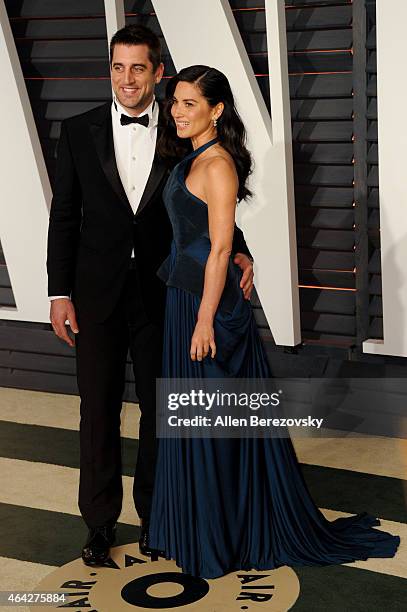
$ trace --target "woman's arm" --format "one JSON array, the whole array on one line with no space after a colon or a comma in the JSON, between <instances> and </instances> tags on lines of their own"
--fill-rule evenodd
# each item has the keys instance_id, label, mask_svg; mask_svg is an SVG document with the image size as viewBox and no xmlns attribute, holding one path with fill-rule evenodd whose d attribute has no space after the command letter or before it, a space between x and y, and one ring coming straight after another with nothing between
<instances>
[{"instance_id":1,"label":"woman's arm","mask_svg":"<svg viewBox=\"0 0 407 612\"><path fill-rule=\"evenodd\" d=\"M211 243L211 248L206 264L203 294L198 314L198 318L191 343L191 359L200 361L208 354L210 348L212 357L215 357L216 349L213 327L213 320L221 298L225 283L229 259L231 255L234 231L236 202L238 186L238 178L233 164L223 157L216 157L207 164L205 180L205 197L208 207L209 235Z\"/></svg>"}]
</instances>

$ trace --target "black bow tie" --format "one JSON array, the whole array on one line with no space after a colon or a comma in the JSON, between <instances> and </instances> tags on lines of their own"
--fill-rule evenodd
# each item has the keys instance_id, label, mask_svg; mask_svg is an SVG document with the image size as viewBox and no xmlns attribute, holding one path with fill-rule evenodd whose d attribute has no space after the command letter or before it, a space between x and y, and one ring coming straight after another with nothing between
<instances>
[{"instance_id":1,"label":"black bow tie","mask_svg":"<svg viewBox=\"0 0 407 612\"><path fill-rule=\"evenodd\" d=\"M140 117L131 117L127 115L121 114L120 121L121 125L138 124L139 124L147 128L149 124L149 118L148 114L145 114Z\"/></svg>"}]
</instances>

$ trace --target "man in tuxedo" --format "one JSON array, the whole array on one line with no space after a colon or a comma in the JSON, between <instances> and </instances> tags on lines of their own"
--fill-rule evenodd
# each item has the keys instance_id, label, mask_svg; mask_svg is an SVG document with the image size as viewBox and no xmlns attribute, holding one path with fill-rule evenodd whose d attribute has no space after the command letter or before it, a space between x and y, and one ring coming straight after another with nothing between
<instances>
[{"instance_id":1,"label":"man in tuxedo","mask_svg":"<svg viewBox=\"0 0 407 612\"><path fill-rule=\"evenodd\" d=\"M111 40L110 61L113 99L97 108L62 122L48 236L48 291L51 302L50 320L56 335L76 349L77 377L80 396L80 464L79 509L89 529L87 540L82 550L82 558L87 565L102 565L108 558L122 504L120 420L127 354L130 350L141 414L138 451L133 490L135 506L141 520L140 551L151 555L148 539L148 524L154 480L157 443L155 433L155 379L160 376L162 353L162 333L165 299L165 286L155 273L169 252L172 236L171 227L162 200L162 191L170 171L155 149L164 115L153 91L163 76L159 38L150 30L142 26L132 25L119 30ZM235 260L243 270L242 290L248 298L253 285L253 267L241 232L236 227L234 243ZM66 320L74 336L69 335Z\"/></svg>"}]
</instances>

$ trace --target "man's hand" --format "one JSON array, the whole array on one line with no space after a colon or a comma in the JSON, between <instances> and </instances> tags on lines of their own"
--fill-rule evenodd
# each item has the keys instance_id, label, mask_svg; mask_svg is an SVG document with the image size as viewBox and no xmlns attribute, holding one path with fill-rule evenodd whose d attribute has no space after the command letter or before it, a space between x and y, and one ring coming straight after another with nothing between
<instances>
[{"instance_id":1,"label":"man's hand","mask_svg":"<svg viewBox=\"0 0 407 612\"><path fill-rule=\"evenodd\" d=\"M237 253L234 258L234 263L240 267L243 272L242 278L240 283L240 287L242 288L245 299L249 300L253 289L253 280L254 276L253 267L253 263L247 255L241 253Z\"/></svg>"},{"instance_id":2,"label":"man's hand","mask_svg":"<svg viewBox=\"0 0 407 612\"><path fill-rule=\"evenodd\" d=\"M78 333L79 331L76 319L75 309L70 299L64 298L60 298L51 301L50 316L50 320L54 331L57 336L66 342L69 346L74 347L76 342L68 336L67 328L64 321L68 320L71 329L74 334Z\"/></svg>"}]
</instances>

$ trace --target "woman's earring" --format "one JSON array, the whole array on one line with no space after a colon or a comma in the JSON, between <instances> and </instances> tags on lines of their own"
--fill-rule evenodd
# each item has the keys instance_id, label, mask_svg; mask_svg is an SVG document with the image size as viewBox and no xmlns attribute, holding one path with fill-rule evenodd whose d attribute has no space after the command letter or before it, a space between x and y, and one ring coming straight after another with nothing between
<instances>
[{"instance_id":1,"label":"woman's earring","mask_svg":"<svg viewBox=\"0 0 407 612\"><path fill-rule=\"evenodd\" d=\"M213 125L216 129L217 124L217 120L215 117L213 120Z\"/></svg>"}]
</instances>

